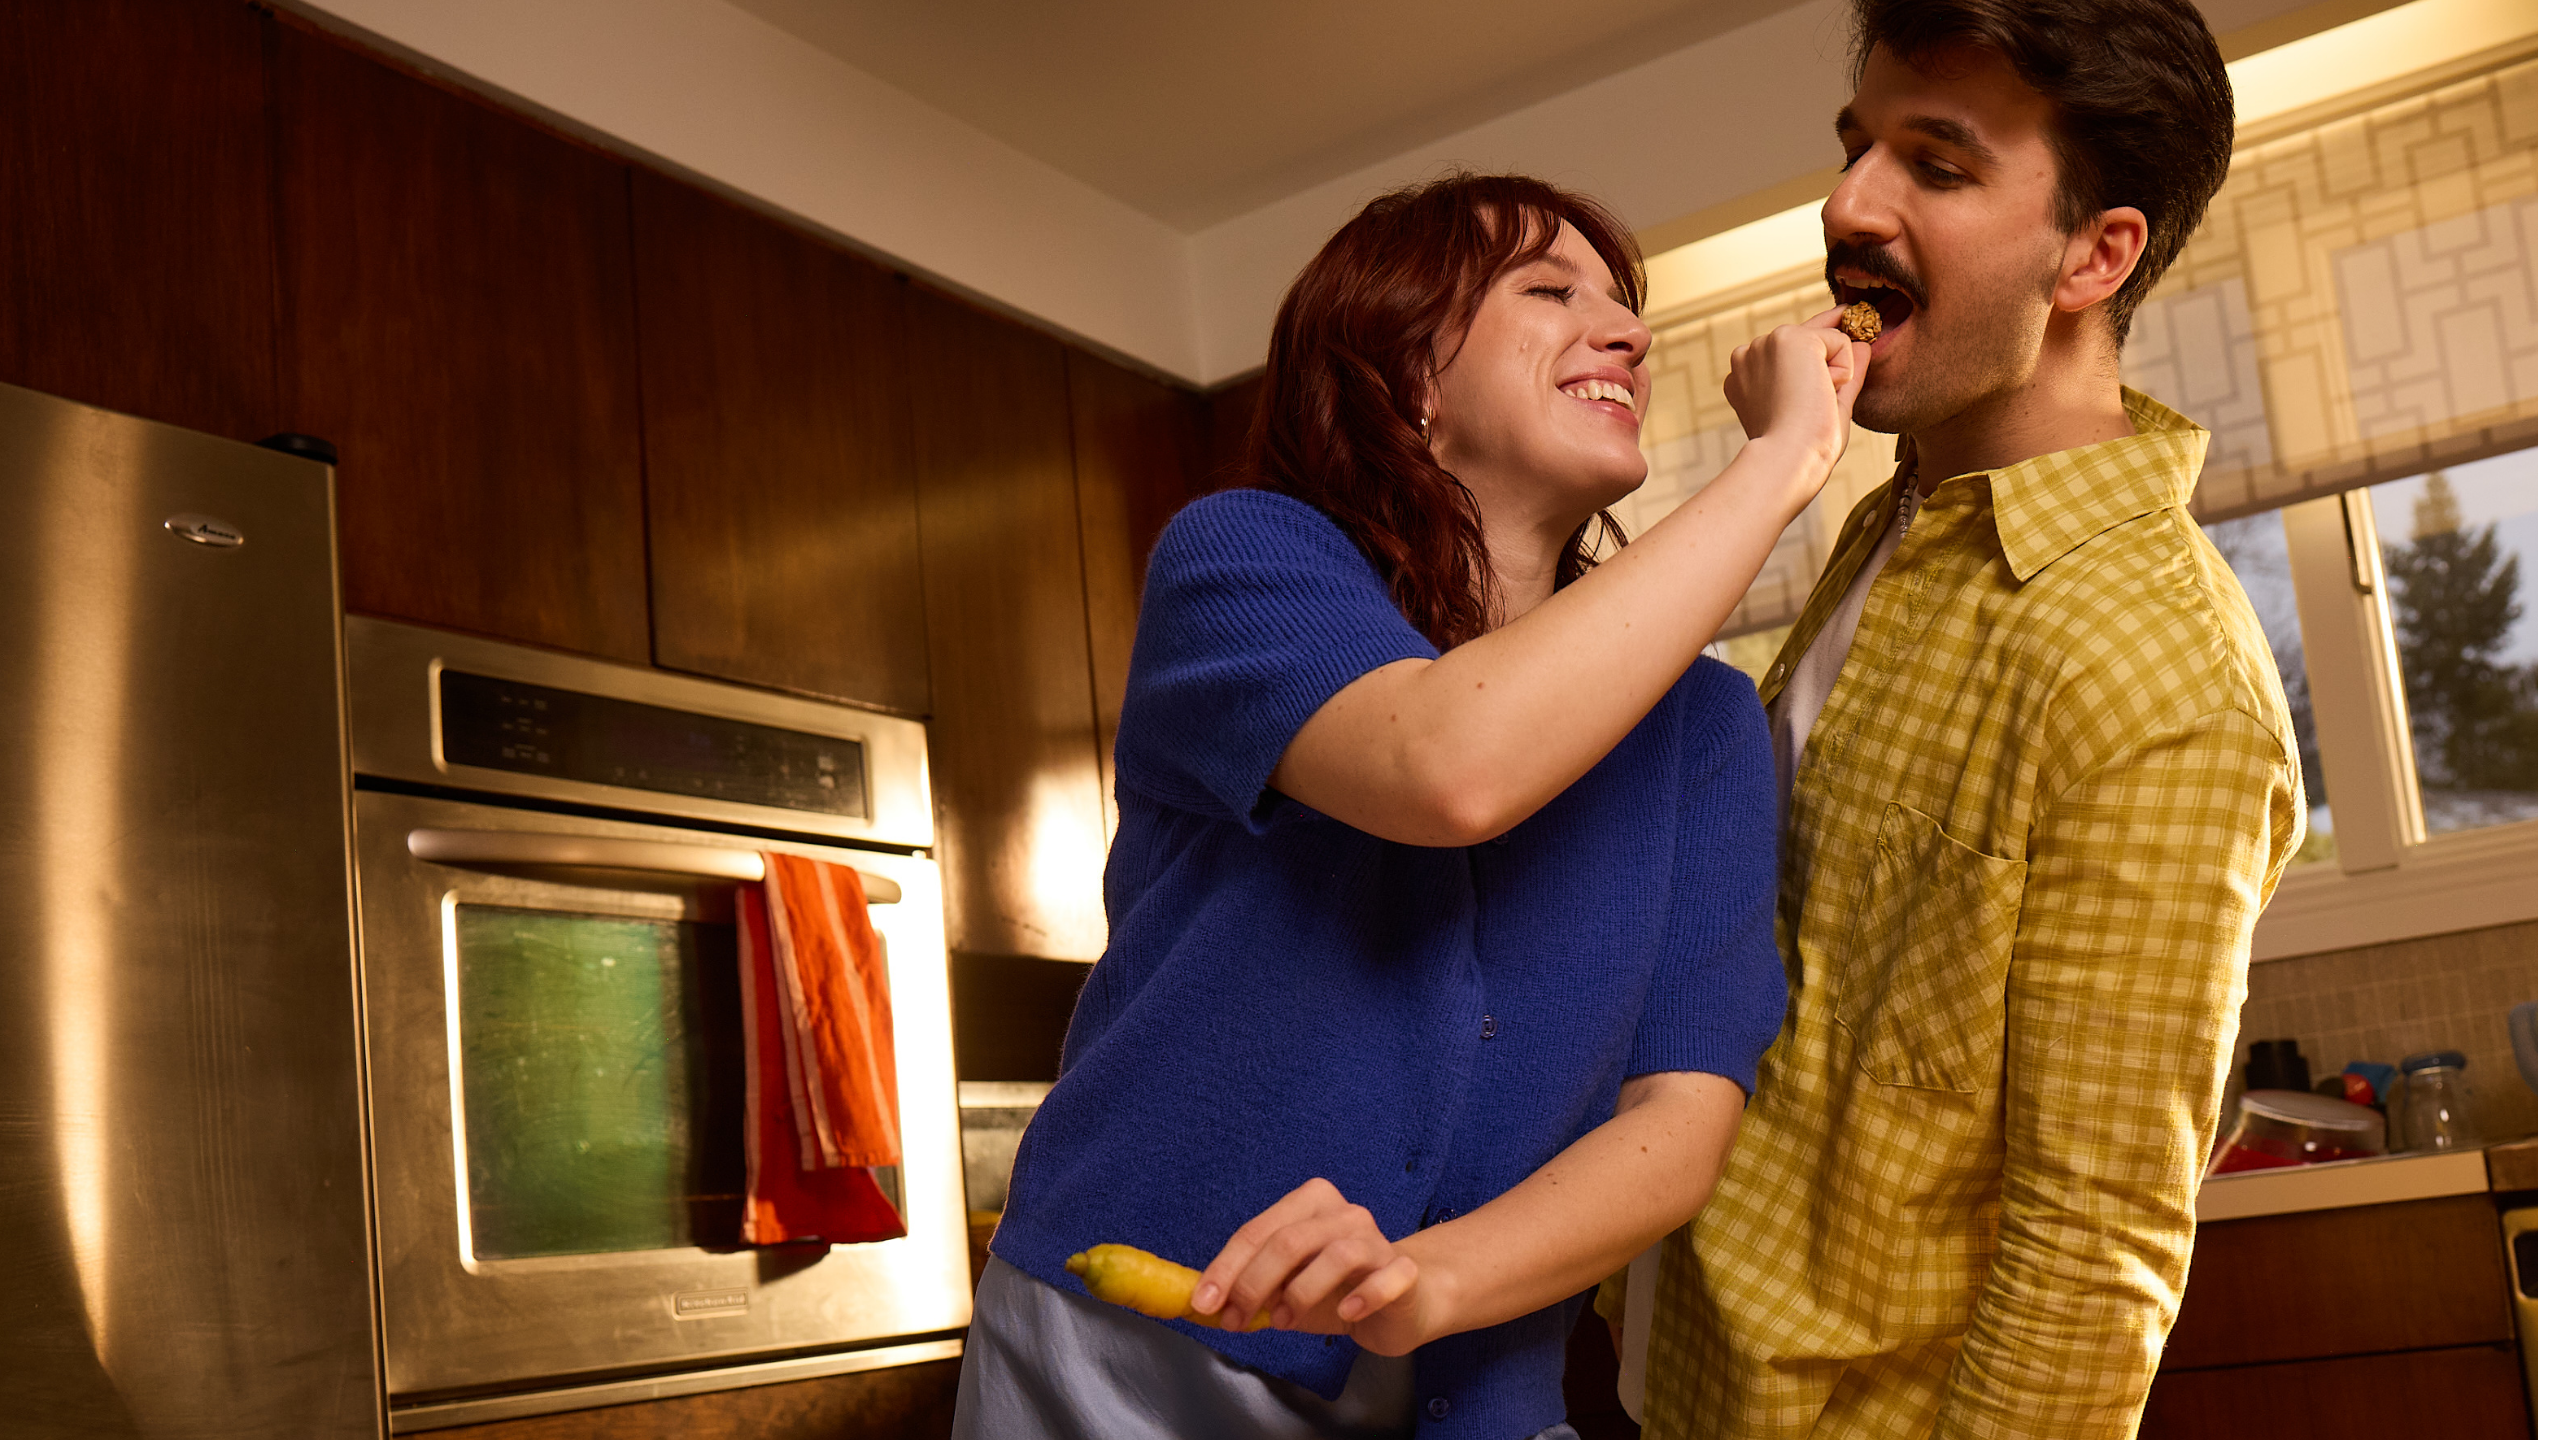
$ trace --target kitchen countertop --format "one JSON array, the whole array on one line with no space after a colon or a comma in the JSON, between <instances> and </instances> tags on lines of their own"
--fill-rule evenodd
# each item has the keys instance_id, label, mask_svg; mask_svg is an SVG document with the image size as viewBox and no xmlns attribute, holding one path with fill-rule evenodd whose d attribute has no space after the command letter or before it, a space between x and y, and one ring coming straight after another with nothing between
<instances>
[{"instance_id":1,"label":"kitchen countertop","mask_svg":"<svg viewBox=\"0 0 2560 1440\"><path fill-rule=\"evenodd\" d=\"M2488 1148L2487 1157L2491 1190L2503 1193L2537 1189L2537 1139L2528 1139L2496 1145Z\"/></svg>"},{"instance_id":2,"label":"kitchen countertop","mask_svg":"<svg viewBox=\"0 0 2560 1440\"><path fill-rule=\"evenodd\" d=\"M2535 1188L2537 1142L2530 1139L2488 1147L2437 1153L2393 1155L2209 1177L2198 1191L2198 1219L2205 1222L2460 1195Z\"/></svg>"}]
</instances>

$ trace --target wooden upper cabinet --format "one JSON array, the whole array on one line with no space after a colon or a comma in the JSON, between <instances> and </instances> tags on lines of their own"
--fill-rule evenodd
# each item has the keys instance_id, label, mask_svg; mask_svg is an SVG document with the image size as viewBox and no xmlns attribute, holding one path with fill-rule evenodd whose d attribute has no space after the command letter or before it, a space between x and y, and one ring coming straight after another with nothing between
<instances>
[{"instance_id":1,"label":"wooden upper cabinet","mask_svg":"<svg viewBox=\"0 0 2560 1440\"><path fill-rule=\"evenodd\" d=\"M1267 385L1267 371L1258 370L1224 383L1205 398L1209 411L1209 463L1212 482L1231 481L1241 470L1250 437L1251 423Z\"/></svg>"},{"instance_id":2,"label":"wooden upper cabinet","mask_svg":"<svg viewBox=\"0 0 2560 1440\"><path fill-rule=\"evenodd\" d=\"M930 363L930 380L914 387L914 414L933 701L928 743L938 814L950 946L959 951L1082 960L1097 959L1104 942L1100 887L1105 832L1064 346L1049 337L919 287L908 289L908 345Z\"/></svg>"},{"instance_id":3,"label":"wooden upper cabinet","mask_svg":"<svg viewBox=\"0 0 2560 1440\"><path fill-rule=\"evenodd\" d=\"M920 715L930 707L909 390L916 377L937 383L951 356L911 354L901 342L903 284L885 269L671 179L636 170L633 193L655 658L661 666Z\"/></svg>"},{"instance_id":4,"label":"wooden upper cabinet","mask_svg":"<svg viewBox=\"0 0 2560 1440\"><path fill-rule=\"evenodd\" d=\"M288 24L278 24L275 67L284 329L283 388L291 426L338 445L342 584L349 609L638 663L650 660L644 514L626 167L605 155Z\"/></svg>"},{"instance_id":5,"label":"wooden upper cabinet","mask_svg":"<svg viewBox=\"0 0 2560 1440\"><path fill-rule=\"evenodd\" d=\"M1205 486L1209 440L1208 400L1080 351L1072 351L1068 369L1085 594L1107 826L1114 829L1112 745L1124 696L1147 558L1166 522Z\"/></svg>"},{"instance_id":6,"label":"wooden upper cabinet","mask_svg":"<svg viewBox=\"0 0 2560 1440\"><path fill-rule=\"evenodd\" d=\"M247 5L196 0L59 0L0 6L0 256L0 381L237 439L255 439L280 428L275 401L275 275L262 46L270 21Z\"/></svg>"}]
</instances>

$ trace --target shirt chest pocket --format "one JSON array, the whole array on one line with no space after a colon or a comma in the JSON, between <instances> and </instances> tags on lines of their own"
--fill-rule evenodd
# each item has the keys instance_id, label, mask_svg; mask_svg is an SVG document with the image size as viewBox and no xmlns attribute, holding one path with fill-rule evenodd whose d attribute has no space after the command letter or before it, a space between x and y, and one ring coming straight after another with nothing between
<instances>
[{"instance_id":1,"label":"shirt chest pocket","mask_svg":"<svg viewBox=\"0 0 2560 1440\"><path fill-rule=\"evenodd\" d=\"M1861 1070L1876 1083L1965 1092L1976 1091L1995 1078L2002 1049L2006 980L2027 871L2025 862L1985 855L1953 839L1925 815L1895 803L1887 808L1834 990L1834 1017L1847 1031Z\"/></svg>"}]
</instances>

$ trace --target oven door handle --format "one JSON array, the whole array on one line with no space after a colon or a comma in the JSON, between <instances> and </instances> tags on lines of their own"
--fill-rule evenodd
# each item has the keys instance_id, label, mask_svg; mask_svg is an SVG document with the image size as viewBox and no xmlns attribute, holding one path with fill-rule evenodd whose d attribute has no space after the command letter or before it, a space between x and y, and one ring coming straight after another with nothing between
<instances>
[{"instance_id":1,"label":"oven door handle","mask_svg":"<svg viewBox=\"0 0 2560 1440\"><path fill-rule=\"evenodd\" d=\"M453 866L548 866L639 871L753 883L764 880L767 866L759 852L719 846L509 830L501 831L420 827L409 832L408 849L417 859ZM903 892L895 881L856 869L870 904L897 903Z\"/></svg>"}]
</instances>

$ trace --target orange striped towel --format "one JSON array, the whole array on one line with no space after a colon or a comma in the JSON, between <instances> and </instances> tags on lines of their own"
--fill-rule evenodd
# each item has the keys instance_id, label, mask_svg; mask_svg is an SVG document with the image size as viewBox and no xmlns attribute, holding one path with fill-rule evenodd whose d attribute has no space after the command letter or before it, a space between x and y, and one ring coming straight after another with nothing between
<instances>
[{"instance_id":1,"label":"orange striped towel","mask_svg":"<svg viewBox=\"0 0 2560 1440\"><path fill-rule=\"evenodd\" d=\"M901 1151L890 1005L883 948L870 922L860 876L848 868L791 855L767 853L765 882L741 887L738 906L742 992L747 1018L747 1198L741 1236L750 1245L815 1239L845 1244L896 1237L906 1229L869 1167L899 1164Z\"/></svg>"}]
</instances>

